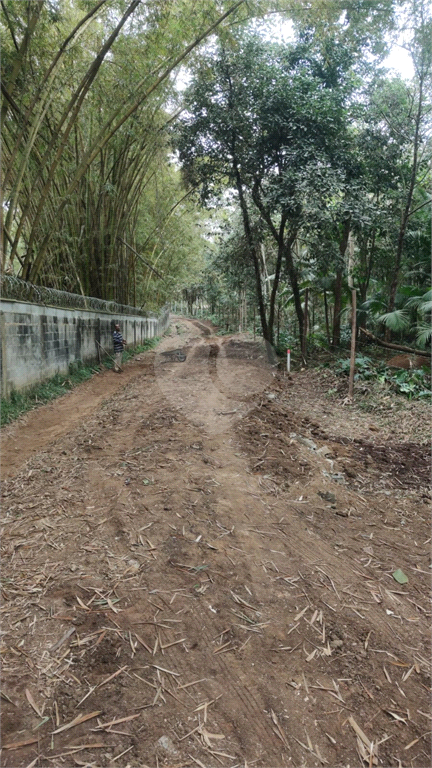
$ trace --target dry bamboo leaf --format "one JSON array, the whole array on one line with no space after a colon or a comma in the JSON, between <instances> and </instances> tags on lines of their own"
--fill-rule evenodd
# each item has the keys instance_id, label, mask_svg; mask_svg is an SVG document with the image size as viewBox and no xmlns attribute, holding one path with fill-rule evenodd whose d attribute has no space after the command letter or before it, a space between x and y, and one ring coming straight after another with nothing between
<instances>
[{"instance_id":1,"label":"dry bamboo leaf","mask_svg":"<svg viewBox=\"0 0 432 768\"><path fill-rule=\"evenodd\" d=\"M231 590L231 594L233 598L236 603L244 605L249 608L258 613L258 609L252 606L248 603L242 598L233 592Z\"/></svg>"},{"instance_id":2,"label":"dry bamboo leaf","mask_svg":"<svg viewBox=\"0 0 432 768\"><path fill-rule=\"evenodd\" d=\"M17 742L13 742L5 744L1 747L4 749L11 750L18 749L25 746L38 742L38 738L34 738L25 739L21 741Z\"/></svg>"},{"instance_id":3,"label":"dry bamboo leaf","mask_svg":"<svg viewBox=\"0 0 432 768\"><path fill-rule=\"evenodd\" d=\"M277 717L273 710L271 710L271 716L272 720L276 727L275 731L283 743L288 749L289 747L289 743L280 725Z\"/></svg>"},{"instance_id":4,"label":"dry bamboo leaf","mask_svg":"<svg viewBox=\"0 0 432 768\"><path fill-rule=\"evenodd\" d=\"M239 652L243 650L244 648L248 643L251 639L252 636L250 634L249 636L246 640L237 650L237 652ZM279 649L277 650L281 650L283 649Z\"/></svg>"},{"instance_id":5,"label":"dry bamboo leaf","mask_svg":"<svg viewBox=\"0 0 432 768\"><path fill-rule=\"evenodd\" d=\"M432 715L429 713L425 713L419 710L417 710L418 713L424 717L428 719L432 720Z\"/></svg>"},{"instance_id":6,"label":"dry bamboo leaf","mask_svg":"<svg viewBox=\"0 0 432 768\"><path fill-rule=\"evenodd\" d=\"M9 703L16 707L17 705L11 700L7 694L2 691L0 691L0 695L2 699L3 699Z\"/></svg>"},{"instance_id":7,"label":"dry bamboo leaf","mask_svg":"<svg viewBox=\"0 0 432 768\"><path fill-rule=\"evenodd\" d=\"M80 596L76 596L76 598L79 604L84 610L89 611L90 611L90 608L86 605L83 602L79 597Z\"/></svg>"},{"instance_id":8,"label":"dry bamboo leaf","mask_svg":"<svg viewBox=\"0 0 432 768\"><path fill-rule=\"evenodd\" d=\"M193 734L201 728L201 725L197 726L192 730L183 736L181 737L177 737L179 741L182 741L188 737Z\"/></svg>"},{"instance_id":9,"label":"dry bamboo leaf","mask_svg":"<svg viewBox=\"0 0 432 768\"><path fill-rule=\"evenodd\" d=\"M117 609L113 604L111 600L107 596L106 601L109 607L114 613L118 614L120 611L120 609Z\"/></svg>"},{"instance_id":10,"label":"dry bamboo leaf","mask_svg":"<svg viewBox=\"0 0 432 768\"><path fill-rule=\"evenodd\" d=\"M70 628L69 628L59 641L49 648L49 652L51 655L60 647L64 644L69 637L76 631L76 627L74 626Z\"/></svg>"},{"instance_id":11,"label":"dry bamboo leaf","mask_svg":"<svg viewBox=\"0 0 432 768\"><path fill-rule=\"evenodd\" d=\"M125 665L114 673L109 676L99 684L95 687L99 688L101 687L116 677L127 669L127 665Z\"/></svg>"},{"instance_id":12,"label":"dry bamboo leaf","mask_svg":"<svg viewBox=\"0 0 432 768\"><path fill-rule=\"evenodd\" d=\"M75 718L69 723L61 727L50 733L53 735L65 731L99 715L102 713L102 710L98 710L85 715L80 715Z\"/></svg>"},{"instance_id":13,"label":"dry bamboo leaf","mask_svg":"<svg viewBox=\"0 0 432 768\"><path fill-rule=\"evenodd\" d=\"M235 760L235 756L212 749L208 749L211 755L225 757L231 760Z\"/></svg>"},{"instance_id":14,"label":"dry bamboo leaf","mask_svg":"<svg viewBox=\"0 0 432 768\"><path fill-rule=\"evenodd\" d=\"M402 722L406 725L407 725L406 719L389 710L384 710L384 711L396 720Z\"/></svg>"},{"instance_id":15,"label":"dry bamboo leaf","mask_svg":"<svg viewBox=\"0 0 432 768\"><path fill-rule=\"evenodd\" d=\"M140 643L148 652L148 653L152 654L152 651L142 638L136 633L135 632L135 636Z\"/></svg>"},{"instance_id":16,"label":"dry bamboo leaf","mask_svg":"<svg viewBox=\"0 0 432 768\"><path fill-rule=\"evenodd\" d=\"M402 682L405 682L407 680L414 670L415 667L413 666L403 675L402 680Z\"/></svg>"},{"instance_id":17,"label":"dry bamboo leaf","mask_svg":"<svg viewBox=\"0 0 432 768\"><path fill-rule=\"evenodd\" d=\"M353 729L368 749L370 749L371 743L369 739L360 727L356 722L352 716L348 716L348 721Z\"/></svg>"},{"instance_id":18,"label":"dry bamboo leaf","mask_svg":"<svg viewBox=\"0 0 432 768\"><path fill-rule=\"evenodd\" d=\"M195 685L202 682L207 681L207 678L203 678L189 683L178 686L178 690L185 689L187 688Z\"/></svg>"},{"instance_id":19,"label":"dry bamboo leaf","mask_svg":"<svg viewBox=\"0 0 432 768\"><path fill-rule=\"evenodd\" d=\"M150 665L157 669L168 674L178 677L180 674L167 669L161 667L156 665Z\"/></svg>"},{"instance_id":20,"label":"dry bamboo leaf","mask_svg":"<svg viewBox=\"0 0 432 768\"><path fill-rule=\"evenodd\" d=\"M196 764L200 766L200 768L207 768L199 759L192 756L193 755L188 754L188 755Z\"/></svg>"},{"instance_id":21,"label":"dry bamboo leaf","mask_svg":"<svg viewBox=\"0 0 432 768\"><path fill-rule=\"evenodd\" d=\"M76 708L80 706L94 691L95 689L96 691L97 686L92 687L94 688L90 688L90 689L84 697L80 700L76 706Z\"/></svg>"},{"instance_id":22,"label":"dry bamboo leaf","mask_svg":"<svg viewBox=\"0 0 432 768\"><path fill-rule=\"evenodd\" d=\"M203 740L207 746L212 750L213 746L210 740L213 739L221 740L225 739L225 736L221 734L215 734L208 732L206 728L202 727L200 730L201 735Z\"/></svg>"},{"instance_id":23,"label":"dry bamboo leaf","mask_svg":"<svg viewBox=\"0 0 432 768\"><path fill-rule=\"evenodd\" d=\"M34 700L34 699L31 693L27 687L25 690L25 694L28 701L30 705L37 715L42 719L43 715L41 711Z\"/></svg>"},{"instance_id":24,"label":"dry bamboo leaf","mask_svg":"<svg viewBox=\"0 0 432 768\"><path fill-rule=\"evenodd\" d=\"M293 627L290 628L286 634L287 636L293 631L298 628L299 624L300 623L296 623Z\"/></svg>"},{"instance_id":25,"label":"dry bamboo leaf","mask_svg":"<svg viewBox=\"0 0 432 768\"><path fill-rule=\"evenodd\" d=\"M186 641L186 638L183 638L166 644L162 644L159 639L159 643L162 650L164 650L174 645L182 643Z\"/></svg>"},{"instance_id":26,"label":"dry bamboo leaf","mask_svg":"<svg viewBox=\"0 0 432 768\"><path fill-rule=\"evenodd\" d=\"M357 736L357 747L359 754L363 761L369 763L369 753L359 736Z\"/></svg>"},{"instance_id":27,"label":"dry bamboo leaf","mask_svg":"<svg viewBox=\"0 0 432 768\"><path fill-rule=\"evenodd\" d=\"M386 677L389 683L392 683L392 681L389 674L384 665L383 666L383 670Z\"/></svg>"},{"instance_id":28,"label":"dry bamboo leaf","mask_svg":"<svg viewBox=\"0 0 432 768\"><path fill-rule=\"evenodd\" d=\"M309 608L309 606L306 606L303 610L294 617L294 621L297 622L306 612Z\"/></svg>"},{"instance_id":29,"label":"dry bamboo leaf","mask_svg":"<svg viewBox=\"0 0 432 768\"><path fill-rule=\"evenodd\" d=\"M119 759L125 754L129 752L129 751L133 749L134 745L131 746L112 759L112 762L114 762Z\"/></svg>"},{"instance_id":30,"label":"dry bamboo leaf","mask_svg":"<svg viewBox=\"0 0 432 768\"><path fill-rule=\"evenodd\" d=\"M408 750L409 749L413 746L419 741L425 737L431 735L431 731L428 731L416 739L412 741L407 745L404 748L404 750Z\"/></svg>"},{"instance_id":31,"label":"dry bamboo leaf","mask_svg":"<svg viewBox=\"0 0 432 768\"><path fill-rule=\"evenodd\" d=\"M212 653L216 654L223 650L222 649L226 648L231 645L231 641L229 640L224 644L215 649Z\"/></svg>"},{"instance_id":32,"label":"dry bamboo leaf","mask_svg":"<svg viewBox=\"0 0 432 768\"><path fill-rule=\"evenodd\" d=\"M72 746L70 747L69 751L58 754L53 756L50 760L67 756L75 754L80 751L97 748L102 748L108 746L103 742L94 742L94 743ZM84 765L90 765L88 762Z\"/></svg>"},{"instance_id":33,"label":"dry bamboo leaf","mask_svg":"<svg viewBox=\"0 0 432 768\"><path fill-rule=\"evenodd\" d=\"M133 714L125 717L113 720L106 723L101 723L98 727L94 729L95 731L110 727L114 725L115 725L135 719L140 716L141 713L136 713L138 714Z\"/></svg>"}]
</instances>

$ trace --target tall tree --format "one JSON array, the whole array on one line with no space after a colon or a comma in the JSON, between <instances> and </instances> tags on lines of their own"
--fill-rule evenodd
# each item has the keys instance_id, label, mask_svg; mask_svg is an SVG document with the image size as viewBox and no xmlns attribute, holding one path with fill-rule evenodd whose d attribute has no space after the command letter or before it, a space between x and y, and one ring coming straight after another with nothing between
<instances>
[{"instance_id":1,"label":"tall tree","mask_svg":"<svg viewBox=\"0 0 432 768\"><path fill-rule=\"evenodd\" d=\"M344 53L329 45L324 52L307 42L292 46L272 45L253 35L246 35L243 39L239 36L229 45L225 44L207 57L186 96L187 112L182 116L178 144L186 178L201 187L204 201L221 192L230 185L236 192L256 281L256 291L264 338L273 344L276 295L283 265L288 273L294 295L300 333L303 339L303 312L293 249L293 245L309 211L311 199L330 194L328 169L331 161L332 147L344 130L344 100L348 91L342 75L349 65ZM267 313L262 286L258 245L253 235L253 218L258 215L277 245L272 288Z\"/></svg>"}]
</instances>

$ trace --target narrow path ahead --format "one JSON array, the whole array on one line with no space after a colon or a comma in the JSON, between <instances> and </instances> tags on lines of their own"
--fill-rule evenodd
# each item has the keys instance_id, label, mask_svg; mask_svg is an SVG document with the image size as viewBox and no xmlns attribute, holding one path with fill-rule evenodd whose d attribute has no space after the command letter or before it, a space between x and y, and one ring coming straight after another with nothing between
<instances>
[{"instance_id":1,"label":"narrow path ahead","mask_svg":"<svg viewBox=\"0 0 432 768\"><path fill-rule=\"evenodd\" d=\"M350 441L341 431L333 431L329 413L325 429L297 407L306 381L283 379L267 363L263 347L243 337L218 338L204 324L174 318L171 332L155 351L126 367L124 378L104 375L29 417L5 436L6 456L18 454L25 462L5 465L3 517L3 693L3 766L51 765L62 758L69 764L104 766L297 766L383 764L427 765L429 634L426 596L428 581L427 513L418 481L427 476L425 449L411 445L416 467L409 466L403 446L377 446L365 440ZM410 576L408 584L398 585L391 575L397 566Z\"/></svg>"}]
</instances>

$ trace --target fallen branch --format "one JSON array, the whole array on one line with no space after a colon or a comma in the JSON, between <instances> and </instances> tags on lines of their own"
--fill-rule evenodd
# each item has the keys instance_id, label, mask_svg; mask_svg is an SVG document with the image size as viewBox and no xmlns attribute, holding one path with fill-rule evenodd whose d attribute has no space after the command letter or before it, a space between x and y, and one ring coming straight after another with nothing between
<instances>
[{"instance_id":1,"label":"fallen branch","mask_svg":"<svg viewBox=\"0 0 432 768\"><path fill-rule=\"evenodd\" d=\"M407 346L395 344L383 341L364 328L360 327L360 331L364 333L367 337L372 339L377 344L386 348L392 349L409 353L430 358L430 353L423 350L418 350Z\"/></svg>"}]
</instances>

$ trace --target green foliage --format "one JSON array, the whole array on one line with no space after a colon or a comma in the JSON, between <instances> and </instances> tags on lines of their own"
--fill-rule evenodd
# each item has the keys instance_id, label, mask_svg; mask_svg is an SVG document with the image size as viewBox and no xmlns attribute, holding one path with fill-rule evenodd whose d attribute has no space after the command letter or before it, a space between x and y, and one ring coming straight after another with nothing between
<instances>
[{"instance_id":1,"label":"green foliage","mask_svg":"<svg viewBox=\"0 0 432 768\"><path fill-rule=\"evenodd\" d=\"M66 376L57 374L46 381L22 391L13 390L8 398L1 398L1 425L9 423L17 418L22 414L38 406L46 403L62 395L67 391L78 385L92 376L97 371L93 366L84 365L80 360L69 364L69 374Z\"/></svg>"},{"instance_id":2,"label":"green foliage","mask_svg":"<svg viewBox=\"0 0 432 768\"><path fill-rule=\"evenodd\" d=\"M287 353L287 349L290 349L292 351L298 349L298 339L288 332L284 330L279 332L279 339L275 345L275 350L277 355L281 357L285 358Z\"/></svg>"},{"instance_id":3,"label":"green foliage","mask_svg":"<svg viewBox=\"0 0 432 768\"><path fill-rule=\"evenodd\" d=\"M87 380L100 371L98 367L84 364L80 359L69 363L69 371L67 376L58 374L43 382L22 391L12 390L9 398L1 398L1 425L12 422L21 415L34 408L47 403L53 400ZM160 339L157 337L145 340L143 344L127 348L123 353L123 361L131 360L136 354L145 352L153 348L159 343ZM107 357L103 362L103 366L109 369L113 367L113 361Z\"/></svg>"},{"instance_id":4,"label":"green foliage","mask_svg":"<svg viewBox=\"0 0 432 768\"><path fill-rule=\"evenodd\" d=\"M396 308L391 312L381 313L385 305L385 298L381 290L360 305L359 312L379 327L379 323L394 332L409 332L411 338L415 338L415 344L424 349L431 339L431 326L430 319L432 307L432 293L430 289L425 292L416 286L410 285L402 285L396 296Z\"/></svg>"},{"instance_id":5,"label":"green foliage","mask_svg":"<svg viewBox=\"0 0 432 768\"><path fill-rule=\"evenodd\" d=\"M123 360L126 361L131 359L138 354L143 353L156 347L160 341L160 337L155 337L150 339L146 339L141 345L137 345L133 347L126 347L123 353Z\"/></svg>"},{"instance_id":6,"label":"green foliage","mask_svg":"<svg viewBox=\"0 0 432 768\"><path fill-rule=\"evenodd\" d=\"M425 366L421 369L406 370L389 368L384 363L376 363L367 355L357 355L355 361L355 381L365 381L376 382L389 388L392 392L405 396L409 399L430 398L432 394L431 389L431 380L430 367ZM350 359L339 359L333 371L337 374L348 376L350 368Z\"/></svg>"},{"instance_id":7,"label":"green foliage","mask_svg":"<svg viewBox=\"0 0 432 768\"><path fill-rule=\"evenodd\" d=\"M382 323L391 330L396 332L405 330L410 327L410 322L409 317L406 312L402 309L396 309L391 312L385 313L377 317L377 321Z\"/></svg>"},{"instance_id":8,"label":"green foliage","mask_svg":"<svg viewBox=\"0 0 432 768\"><path fill-rule=\"evenodd\" d=\"M370 379L375 377L375 368L372 359L365 355L357 355L355 359L356 373L357 377L359 378ZM350 358L345 359L339 359L335 366L335 373L348 375L350 370Z\"/></svg>"},{"instance_id":9,"label":"green foliage","mask_svg":"<svg viewBox=\"0 0 432 768\"><path fill-rule=\"evenodd\" d=\"M431 399L430 374L430 369L425 368L418 370L399 370L389 375L386 379L389 383L392 390L408 397L408 399L423 398Z\"/></svg>"}]
</instances>

